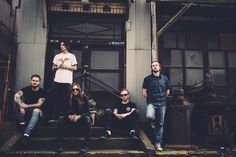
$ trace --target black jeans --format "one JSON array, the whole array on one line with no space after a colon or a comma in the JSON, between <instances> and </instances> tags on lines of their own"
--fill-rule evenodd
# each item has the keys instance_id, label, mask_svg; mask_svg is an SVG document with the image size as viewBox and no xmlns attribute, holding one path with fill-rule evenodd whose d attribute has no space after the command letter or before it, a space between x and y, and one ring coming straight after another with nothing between
<instances>
[{"instance_id":1,"label":"black jeans","mask_svg":"<svg viewBox=\"0 0 236 157\"><path fill-rule=\"evenodd\" d=\"M84 144L86 147L89 140L90 140L91 134L91 118L90 116L86 116L82 117L77 121L73 123L68 120L66 116L66 119L64 116L60 116L58 119L57 126L58 129L56 130L58 131L57 136L58 145L59 147L63 145L64 135L64 128L67 127L75 129L83 129L85 142Z\"/></svg>"},{"instance_id":2,"label":"black jeans","mask_svg":"<svg viewBox=\"0 0 236 157\"><path fill-rule=\"evenodd\" d=\"M111 109L106 109L105 114L105 120L106 124L105 128L106 130L110 130L114 127L124 127L129 129L130 130L135 130L137 129L139 113L137 110L133 111L130 115L122 119L121 120L116 117L113 113Z\"/></svg>"},{"instance_id":3,"label":"black jeans","mask_svg":"<svg viewBox=\"0 0 236 157\"><path fill-rule=\"evenodd\" d=\"M67 115L69 108L68 104L69 106L70 90L70 84L68 83L60 83L54 82L54 97L53 110L54 110L52 114L54 114L56 117L57 119L59 116L63 116Z\"/></svg>"}]
</instances>

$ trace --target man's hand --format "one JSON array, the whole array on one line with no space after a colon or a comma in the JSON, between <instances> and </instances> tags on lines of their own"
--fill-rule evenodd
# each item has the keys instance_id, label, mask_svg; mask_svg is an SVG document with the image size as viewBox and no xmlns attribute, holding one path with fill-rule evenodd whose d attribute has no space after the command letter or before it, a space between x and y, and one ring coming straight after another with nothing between
<instances>
[{"instance_id":1,"label":"man's hand","mask_svg":"<svg viewBox=\"0 0 236 157\"><path fill-rule=\"evenodd\" d=\"M74 118L74 122L78 121L81 117L81 115L75 115Z\"/></svg>"},{"instance_id":2,"label":"man's hand","mask_svg":"<svg viewBox=\"0 0 236 157\"><path fill-rule=\"evenodd\" d=\"M122 118L123 120L123 118L122 114L114 114L117 118L121 120Z\"/></svg>"},{"instance_id":3,"label":"man's hand","mask_svg":"<svg viewBox=\"0 0 236 157\"><path fill-rule=\"evenodd\" d=\"M25 109L21 108L20 109L20 113L21 115L25 115Z\"/></svg>"}]
</instances>

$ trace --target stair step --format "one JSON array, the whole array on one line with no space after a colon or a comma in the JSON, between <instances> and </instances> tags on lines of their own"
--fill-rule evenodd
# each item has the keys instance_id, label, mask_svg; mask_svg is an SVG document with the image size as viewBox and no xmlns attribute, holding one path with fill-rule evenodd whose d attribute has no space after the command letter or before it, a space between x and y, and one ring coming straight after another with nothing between
<instances>
[{"instance_id":1,"label":"stair step","mask_svg":"<svg viewBox=\"0 0 236 157\"><path fill-rule=\"evenodd\" d=\"M23 151L5 152L5 153L0 156L2 157L33 157L31 156L38 157L76 157L87 156L92 157L90 156L97 157L137 157L146 157L146 155L144 151L134 150L115 149L109 150L111 149L102 149L98 150L91 150L85 154L82 154L78 151L66 151L59 153L58 153L54 151L37 151L39 150Z\"/></svg>"},{"instance_id":2,"label":"stair step","mask_svg":"<svg viewBox=\"0 0 236 157\"><path fill-rule=\"evenodd\" d=\"M102 140L98 138L94 137L92 137L88 144L91 150L92 149L127 149L136 150L140 149L141 145L141 143L139 139L132 139L125 137L112 137L106 140ZM32 138L28 143L24 143L24 142L20 140L16 145L16 150L55 150L57 145L57 141L56 138ZM84 138L82 138L76 137L72 138L66 137L68 138L64 138L64 148L70 150L77 150L81 148L83 146L84 142Z\"/></svg>"},{"instance_id":3,"label":"stair step","mask_svg":"<svg viewBox=\"0 0 236 157\"><path fill-rule=\"evenodd\" d=\"M57 128L52 126L53 127L39 127L34 130L32 134L33 137L56 137L57 133ZM67 137L83 137L85 132L83 129L69 128L64 128L64 136ZM129 130L125 129L120 129L114 129L112 132L112 136L117 137L121 136L124 137L128 137L129 134ZM97 127L93 126L91 132L91 136L94 137L99 137L104 134L105 129L103 128L105 127Z\"/></svg>"}]
</instances>

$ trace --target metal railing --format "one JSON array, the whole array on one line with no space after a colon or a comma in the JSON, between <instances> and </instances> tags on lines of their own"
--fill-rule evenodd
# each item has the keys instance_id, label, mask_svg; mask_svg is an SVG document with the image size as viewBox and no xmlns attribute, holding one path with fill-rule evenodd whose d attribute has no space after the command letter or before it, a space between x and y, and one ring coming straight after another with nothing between
<instances>
[{"instance_id":1,"label":"metal railing","mask_svg":"<svg viewBox=\"0 0 236 157\"><path fill-rule=\"evenodd\" d=\"M90 82L91 83L101 88L118 98L120 98L119 94L116 94L120 92L120 91L116 89L102 81L97 78L89 73L88 68L89 70L89 66L88 65L84 65L84 67L83 74L73 79L75 80L80 79L81 81L81 87L85 94L89 96L90 96L91 90L89 86L88 88L88 83L90 86Z\"/></svg>"}]
</instances>

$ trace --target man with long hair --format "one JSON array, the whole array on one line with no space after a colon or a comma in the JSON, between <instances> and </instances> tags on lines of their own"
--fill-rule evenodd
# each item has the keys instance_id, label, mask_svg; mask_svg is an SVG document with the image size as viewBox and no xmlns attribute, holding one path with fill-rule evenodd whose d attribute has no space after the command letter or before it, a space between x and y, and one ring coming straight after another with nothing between
<instances>
[{"instance_id":1,"label":"man with long hair","mask_svg":"<svg viewBox=\"0 0 236 157\"><path fill-rule=\"evenodd\" d=\"M88 98L84 95L83 94L79 84L75 83L72 84L71 93L69 107L69 112L66 121L65 120L66 126L72 127L76 129L84 129L85 137L84 136L85 139L84 144L80 151L83 153L85 153L89 150L88 145L88 141L90 140L91 132L91 123L90 110L88 102ZM63 143L63 129L64 125L63 123L59 123L59 128L60 139L61 143ZM59 151L63 151L62 144L61 146L59 149Z\"/></svg>"},{"instance_id":2,"label":"man with long hair","mask_svg":"<svg viewBox=\"0 0 236 157\"><path fill-rule=\"evenodd\" d=\"M58 139L58 149L62 148L59 135L60 129L59 131L59 126L65 119L65 117L68 113L68 108L70 92L70 87L73 81L73 71L77 70L77 61L75 55L69 52L69 47L68 43L64 42L61 42L60 45L61 53L58 54L54 57L53 62L52 70L56 71L55 72L54 85L54 97L53 102L54 100L53 107L54 111L53 111L57 119L58 129L58 135L57 133Z\"/></svg>"}]
</instances>

